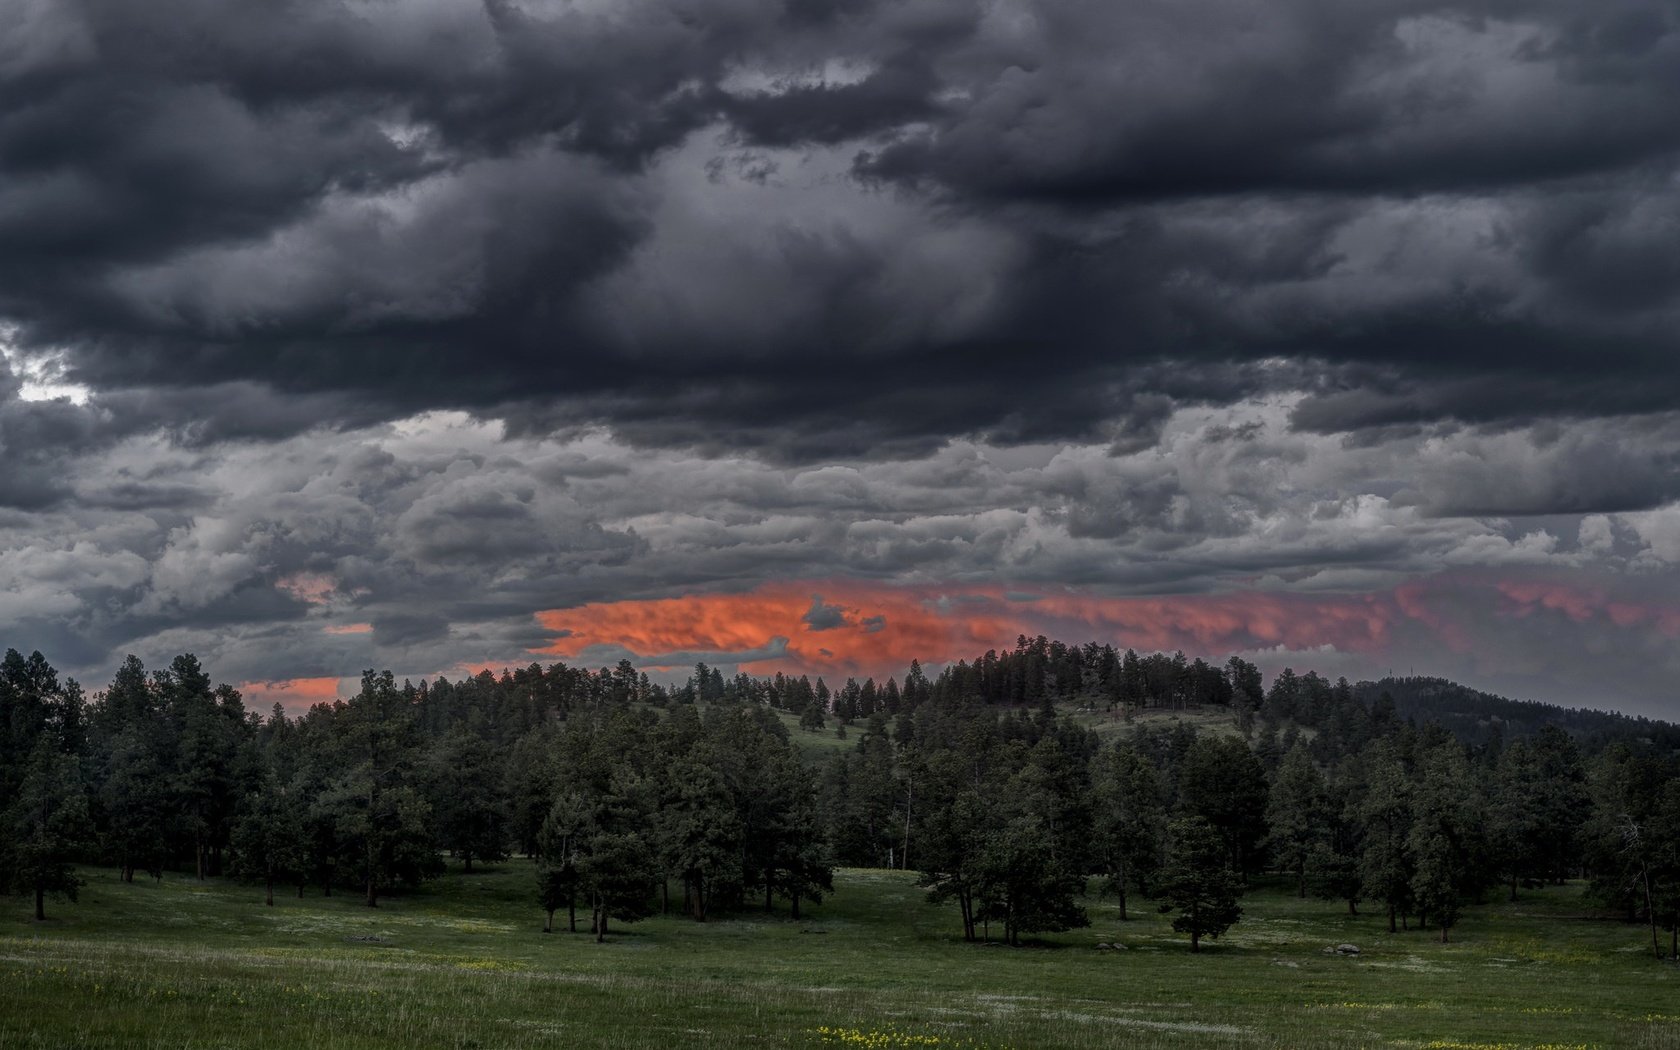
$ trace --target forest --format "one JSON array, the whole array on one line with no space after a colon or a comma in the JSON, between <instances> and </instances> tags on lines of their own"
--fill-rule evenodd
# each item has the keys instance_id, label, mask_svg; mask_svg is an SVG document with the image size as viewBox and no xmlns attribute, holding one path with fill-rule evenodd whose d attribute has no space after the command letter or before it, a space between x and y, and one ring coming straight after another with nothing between
<instances>
[{"instance_id":1,"label":"forest","mask_svg":"<svg viewBox=\"0 0 1680 1050\"><path fill-rule=\"evenodd\" d=\"M0 667L0 877L7 892L32 896L37 919L54 899L76 900L80 865L109 865L127 882L168 872L247 881L272 905L277 893L353 894L371 908L442 871L446 854L466 869L527 857L533 922L606 940L613 927L661 912L694 920L780 907L794 918L832 892L837 866L912 871L928 902L950 908L953 937L1007 943L1084 926L1092 888L1119 905L1167 912L1193 952L1241 921L1243 892L1258 878L1286 879L1293 894L1401 929L1426 928L1447 942L1467 905L1577 879L1590 900L1640 926L1656 959L1680 955L1680 735L1667 723L1508 701L1429 678L1353 683L1285 670L1266 683L1255 665L1055 643L1041 637L927 674L914 662L902 682L735 676L699 664L683 685L661 686L627 662L595 671L558 664L412 684L369 670L355 696L291 714L254 712L187 653L150 672L132 656L92 698L42 657L8 650ZM1224 722L1142 717L1162 711L1228 713Z\"/></svg>"}]
</instances>

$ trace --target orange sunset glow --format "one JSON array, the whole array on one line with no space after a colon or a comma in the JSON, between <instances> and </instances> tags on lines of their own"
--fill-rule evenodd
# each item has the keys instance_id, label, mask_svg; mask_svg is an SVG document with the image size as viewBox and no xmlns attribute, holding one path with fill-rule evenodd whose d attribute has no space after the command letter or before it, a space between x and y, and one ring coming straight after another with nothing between
<instances>
[{"instance_id":1,"label":"orange sunset glow","mask_svg":"<svg viewBox=\"0 0 1680 1050\"><path fill-rule=\"evenodd\" d=\"M1393 604L1376 598L1249 593L1163 597L1108 597L1065 593L1014 592L997 587L898 587L850 582L827 581L768 585L747 593L599 603L538 613L542 625L563 636L546 652L576 660L592 646L619 646L647 659L662 654L725 653L753 654L737 661L757 673L804 670L880 675L901 672L913 658L938 664L1013 645L1017 636L1043 634L1078 643L1092 638L1142 650L1230 651L1255 647L1307 648L1328 643L1347 650L1370 650L1383 644L1393 612ZM819 596L824 605L844 608L841 624L819 631L804 620Z\"/></svg>"},{"instance_id":2,"label":"orange sunset glow","mask_svg":"<svg viewBox=\"0 0 1680 1050\"><path fill-rule=\"evenodd\" d=\"M236 686L243 697L247 709L262 712L275 703L279 703L289 712L298 714L317 702L330 702L339 696L340 677L315 677L274 681L244 682Z\"/></svg>"},{"instance_id":3,"label":"orange sunset glow","mask_svg":"<svg viewBox=\"0 0 1680 1050\"><path fill-rule=\"evenodd\" d=\"M1476 647L1476 614L1468 610L1486 605L1495 619L1516 621L1546 613L1623 628L1648 625L1671 637L1680 634L1680 608L1613 599L1589 587L1540 580L1519 584L1481 576L1442 574L1385 591L1365 594L1254 592L1165 596L1101 596L1062 590L1011 590L994 586L902 586L835 580L767 584L748 592L595 603L537 613L542 626L561 636L542 652L564 660L594 662L620 649L653 666L679 667L698 658L738 664L751 673L901 674L912 659L941 664L1012 646L1018 636L1042 634L1074 644L1092 640L1141 651L1174 651L1207 656L1257 650L1302 651L1330 647L1346 653L1382 654L1401 627L1422 633L1449 651L1465 653ZM836 625L816 630L806 619L819 599Z\"/></svg>"}]
</instances>

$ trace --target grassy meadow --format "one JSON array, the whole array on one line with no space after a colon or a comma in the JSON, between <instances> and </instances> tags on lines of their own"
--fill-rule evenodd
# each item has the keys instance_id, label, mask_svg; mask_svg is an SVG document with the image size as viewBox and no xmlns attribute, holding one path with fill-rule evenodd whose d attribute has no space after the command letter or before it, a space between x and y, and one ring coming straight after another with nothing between
<instances>
[{"instance_id":1,"label":"grassy meadow","mask_svg":"<svg viewBox=\"0 0 1680 1050\"><path fill-rule=\"evenodd\" d=\"M87 869L81 903L51 905L47 923L33 923L29 899L0 897L0 1048L329 1047L889 1047L1024 1048L1198 1047L1634 1048L1680 1050L1680 969L1651 959L1643 929L1592 912L1574 886L1530 891L1520 901L1471 907L1451 944L1439 944L1433 931L1387 935L1377 916L1350 918L1339 905L1296 900L1281 888L1262 887L1245 899L1245 920L1197 957L1151 908L1119 924L1112 902L1092 902L1093 927L1020 948L963 944L954 910L927 905L905 872L844 870L835 896L801 921L753 913L700 925L672 916L619 928L603 946L584 933L543 935L529 862L510 861L487 873L449 875L370 911L353 896L281 896L267 909L260 888L175 875L125 886L110 869ZM1361 946L1359 957L1326 956L1324 947L1346 941Z\"/></svg>"}]
</instances>

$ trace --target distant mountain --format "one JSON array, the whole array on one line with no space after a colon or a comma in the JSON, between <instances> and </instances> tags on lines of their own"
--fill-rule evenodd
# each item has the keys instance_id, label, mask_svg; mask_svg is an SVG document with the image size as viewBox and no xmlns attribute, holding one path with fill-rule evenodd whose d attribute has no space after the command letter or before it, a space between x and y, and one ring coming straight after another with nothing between
<instances>
[{"instance_id":1,"label":"distant mountain","mask_svg":"<svg viewBox=\"0 0 1680 1050\"><path fill-rule=\"evenodd\" d=\"M1467 743L1485 743L1497 732L1507 742L1535 735L1545 724L1556 724L1593 751L1614 740L1647 741L1663 750L1680 750L1680 724L1613 712L1571 708L1531 701L1515 700L1467 687L1445 679L1430 677L1388 677L1375 682L1361 681L1354 686L1356 697L1369 708L1385 692L1393 699L1397 716L1422 723L1436 721Z\"/></svg>"}]
</instances>

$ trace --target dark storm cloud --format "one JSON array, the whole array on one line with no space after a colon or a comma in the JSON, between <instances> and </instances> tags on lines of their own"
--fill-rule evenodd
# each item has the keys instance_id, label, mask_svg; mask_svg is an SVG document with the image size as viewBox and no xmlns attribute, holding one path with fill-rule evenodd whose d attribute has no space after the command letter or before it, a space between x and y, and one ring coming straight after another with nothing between
<instances>
[{"instance_id":1,"label":"dark storm cloud","mask_svg":"<svg viewBox=\"0 0 1680 1050\"><path fill-rule=\"evenodd\" d=\"M1109 5L847 4L770 6L706 0L587 5L437 3L385 6L300 0L249 11L193 0L147 5L9 0L13 30L0 59L0 311L21 347L57 350L100 398L172 422L188 440L259 439L455 406L506 418L525 431L605 422L636 442L764 449L787 461L859 453L918 455L961 433L1007 443L1093 438L1144 448L1176 403L1222 402L1269 388L1248 366L1283 358L1322 375L1331 387L1298 409L1298 424L1326 432L1451 418L1478 422L1651 411L1680 395L1675 336L1680 191L1670 176L1680 144L1680 26L1669 8L1632 1L1253 5L1235 0ZM756 224L687 227L706 206L682 196L710 170L733 191L764 193ZM1174 392L1162 380L1166 361L1233 381ZM43 477L18 476L14 503L60 498ZM775 188L792 178L830 202L820 216ZM1392 377L1388 393L1335 388L1373 368Z\"/></svg>"},{"instance_id":2,"label":"dark storm cloud","mask_svg":"<svg viewBox=\"0 0 1680 1050\"><path fill-rule=\"evenodd\" d=\"M826 604L820 595L813 595L810 609L800 618L809 631L824 631L852 625L847 614L848 610L843 606Z\"/></svg>"},{"instance_id":3,"label":"dark storm cloud","mask_svg":"<svg viewBox=\"0 0 1680 1050\"><path fill-rule=\"evenodd\" d=\"M556 640L537 611L799 581L787 633L850 626L888 638L906 619L804 595L845 595L833 578L1170 595L1253 590L1377 593L1437 568L1671 585L1680 561L1680 20L1670 6L1630 0L1384 0L1343 6L1306 0L1145 0L1131 4L714 0L294 0L239 8L206 0L0 0L0 551L0 629L72 666L108 669L129 649L155 662L191 646L226 675L250 681L528 661ZM590 655L659 665L786 658L771 639L735 654L673 643L654 657L608 646ZM1524 651L1489 640L1483 675ZM1589 643L1614 656L1617 625L1596 622Z\"/></svg>"}]
</instances>

